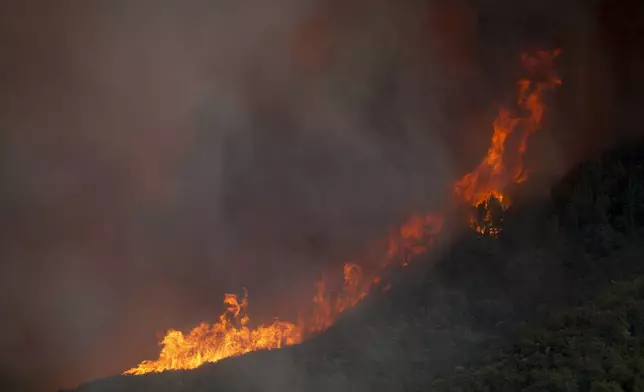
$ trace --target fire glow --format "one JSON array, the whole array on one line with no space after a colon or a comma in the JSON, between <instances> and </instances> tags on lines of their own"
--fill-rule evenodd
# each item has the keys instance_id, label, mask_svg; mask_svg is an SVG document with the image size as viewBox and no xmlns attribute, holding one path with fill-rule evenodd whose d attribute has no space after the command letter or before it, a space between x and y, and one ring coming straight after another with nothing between
<instances>
[{"instance_id":1,"label":"fire glow","mask_svg":"<svg viewBox=\"0 0 644 392\"><path fill-rule=\"evenodd\" d=\"M332 325L343 312L359 303L376 286L382 286L383 282L378 273L365 273L360 263L352 262L344 264L342 289L338 295L331 295L326 278L318 281L311 309L306 313L302 313L297 323L277 320L254 328L250 327L247 312L248 296L239 297L233 294L225 294L224 303L227 307L215 324L202 323L186 334L176 330L169 330L160 342L162 348L157 360L145 360L123 374L139 375L170 370L193 369L205 363L212 362L258 350L270 350L300 343L308 337L323 331ZM498 235L499 228L491 225L490 208L493 199L503 209L508 207L508 201L502 192L508 184L526 181L528 174L523 165L523 156L527 148L527 138L541 127L544 113L543 93L560 85L561 81L554 69L554 60L560 50L521 54L521 61L529 76L518 81L518 98L515 107L511 109L502 107L493 123L493 134L487 154L475 169L453 184L452 193L457 204L483 208L483 217L471 216L470 225L481 234ZM405 223L391 233L387 240L381 263L382 268L393 265L405 266L416 256L428 251L443 228L444 213L412 215ZM514 134L519 138L517 148L509 152L506 143L509 136ZM513 153L512 167L508 167L506 158Z\"/></svg>"}]
</instances>

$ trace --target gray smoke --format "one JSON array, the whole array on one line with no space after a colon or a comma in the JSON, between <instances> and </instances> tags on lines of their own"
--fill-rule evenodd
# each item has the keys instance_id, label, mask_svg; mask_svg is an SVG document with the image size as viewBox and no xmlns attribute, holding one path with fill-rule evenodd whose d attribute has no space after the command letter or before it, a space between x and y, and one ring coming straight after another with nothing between
<instances>
[{"instance_id":1,"label":"gray smoke","mask_svg":"<svg viewBox=\"0 0 644 392\"><path fill-rule=\"evenodd\" d=\"M510 2L317 0L175 1L166 0L22 1L0 1L0 71L1 188L3 273L0 278L0 374L12 389L52 389L115 373L157 354L155 333L166 328L185 328L218 315L223 293L248 288L253 320L262 322L274 316L293 318L297 307L310 296L313 282L328 266L344 261L411 211L431 209L438 205L448 182L476 164L487 148L494 102L513 94L517 55L526 42L549 43L549 32L567 24L582 37L588 17L576 3L556 13L537 3L512 10ZM542 141L559 169L562 149L550 135ZM583 59L588 49L581 47L577 56Z\"/></svg>"}]
</instances>

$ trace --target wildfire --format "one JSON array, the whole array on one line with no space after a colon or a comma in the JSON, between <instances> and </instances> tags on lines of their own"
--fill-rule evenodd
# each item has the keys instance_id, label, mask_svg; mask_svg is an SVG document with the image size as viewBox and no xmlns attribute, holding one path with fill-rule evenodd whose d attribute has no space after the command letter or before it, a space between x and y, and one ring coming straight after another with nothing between
<instances>
[{"instance_id":1,"label":"wildfire","mask_svg":"<svg viewBox=\"0 0 644 392\"><path fill-rule=\"evenodd\" d=\"M216 362L225 358L242 355L252 351L277 349L302 342L306 337L323 331L332 325L343 312L353 307L370 293L373 287L382 285L381 271L366 273L358 263L344 263L342 286L338 293L334 293L327 279L318 280L311 310L308 314L301 315L297 324L275 319L272 323L250 328L247 312L248 298L246 292L242 298L232 294L225 294L224 302L228 307L214 324L202 323L186 334L176 330L169 330L160 343L162 348L158 359L145 361L123 373L135 375L169 370L192 369L208 362ZM482 234L497 235L499 230L496 211L505 209L509 204L502 192L508 184L526 181L528 173L523 166L523 156L526 150L528 137L541 127L544 111L542 93L559 85L561 81L554 69L554 59L559 53L559 49L552 52L540 51L533 54L522 54L521 61L529 76L519 80L516 108L501 108L493 124L493 134L490 147L485 157L475 169L453 184L453 194L457 202L478 208L470 220L470 225ZM383 268L393 265L406 266L412 258L429 250L442 230L444 222L444 214L414 214L397 229L392 231L383 250L383 260L378 264ZM518 135L518 146L510 151L515 155L513 160L506 159L509 155L506 143L511 135ZM507 167L509 160L513 163L511 168Z\"/></svg>"},{"instance_id":2,"label":"wildfire","mask_svg":"<svg viewBox=\"0 0 644 392\"><path fill-rule=\"evenodd\" d=\"M406 266L411 258L418 255L426 252L431 247L436 236L442 231L444 220L443 214L426 214L424 215L413 215L399 228L398 232L390 236L387 254L387 260L388 262L398 257L403 257L399 264Z\"/></svg>"},{"instance_id":3,"label":"wildfire","mask_svg":"<svg viewBox=\"0 0 644 392\"><path fill-rule=\"evenodd\" d=\"M300 322L306 335L309 335L321 332L330 327L341 314L346 310L354 306L364 298L370 291L372 280L365 279L362 268L358 265L353 263L345 263L343 273L343 287L341 291L338 295L334 296L331 291L327 288L327 282L323 279L317 282L316 293L313 299L313 311L307 322L301 319Z\"/></svg>"},{"instance_id":4,"label":"wildfire","mask_svg":"<svg viewBox=\"0 0 644 392\"><path fill-rule=\"evenodd\" d=\"M549 51L538 51L533 54L524 53L521 57L522 64L528 73L528 77L520 79L517 84L518 96L515 109L502 107L493 123L493 136L487 154L476 168L454 184L453 190L457 200L478 208L484 212L470 218L472 226L482 234L497 235L499 228L490 226L495 218L489 206L494 205L504 209L509 206L509 202L502 192L508 184L524 182L528 176L523 164L523 156L527 149L527 138L541 127L545 108L542 98L544 92L554 88L561 84L561 80L554 68L554 60L561 50ZM512 134L518 134L518 146L511 157L506 150L506 143ZM514 158L514 165L510 169L506 164L506 158Z\"/></svg>"},{"instance_id":5,"label":"wildfire","mask_svg":"<svg viewBox=\"0 0 644 392\"><path fill-rule=\"evenodd\" d=\"M262 349L274 349L301 342L301 332L297 326L291 323L277 320L270 324L252 329L248 327L249 318L246 313L248 302L246 293L240 300L235 294L225 294L224 302L228 307L215 324L202 323L186 335L176 330L169 330L161 342L162 348L159 358L155 361L144 361L134 368L127 370L124 374L140 375L151 372L159 372L176 369L193 369L207 362L215 362L228 357L239 355Z\"/></svg>"}]
</instances>

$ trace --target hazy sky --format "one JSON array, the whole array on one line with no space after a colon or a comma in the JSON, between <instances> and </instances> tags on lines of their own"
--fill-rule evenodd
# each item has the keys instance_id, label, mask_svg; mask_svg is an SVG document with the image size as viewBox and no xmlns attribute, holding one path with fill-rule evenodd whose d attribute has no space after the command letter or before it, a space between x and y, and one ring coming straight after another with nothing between
<instances>
[{"instance_id":1,"label":"hazy sky","mask_svg":"<svg viewBox=\"0 0 644 392\"><path fill-rule=\"evenodd\" d=\"M252 314L262 321L274 316L293 317L294 297L306 299L314 279L331 264L340 262L410 212L434 207L444 195L445 185L479 160L486 150L496 103L512 97L518 53L526 44L548 45L565 24L564 41L582 43L588 17L571 5L554 14L541 2L526 3L520 10L507 1L279 0L212 1L118 0L1 0L0 5L0 189L2 273L0 277L0 375L15 390L61 387L121 371L157 353L155 333L169 327L185 328L218 315L224 292L249 288ZM550 137L540 141L556 163L562 154ZM586 56L584 45L571 53Z\"/></svg>"}]
</instances>

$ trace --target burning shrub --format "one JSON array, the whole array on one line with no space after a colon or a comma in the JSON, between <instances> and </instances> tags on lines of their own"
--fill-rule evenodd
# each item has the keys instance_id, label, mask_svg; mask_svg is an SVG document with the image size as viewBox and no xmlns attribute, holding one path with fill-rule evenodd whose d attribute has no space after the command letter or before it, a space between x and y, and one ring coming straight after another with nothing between
<instances>
[{"instance_id":1,"label":"burning shrub","mask_svg":"<svg viewBox=\"0 0 644 392\"><path fill-rule=\"evenodd\" d=\"M502 201L502 197L498 197L492 194L488 199L482 202L474 208L473 220L472 225L480 234L494 237L498 237L501 230L501 226L503 221L503 216L505 208Z\"/></svg>"}]
</instances>

